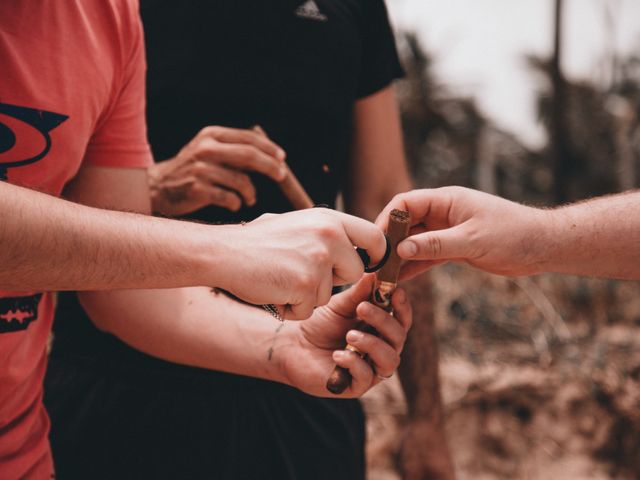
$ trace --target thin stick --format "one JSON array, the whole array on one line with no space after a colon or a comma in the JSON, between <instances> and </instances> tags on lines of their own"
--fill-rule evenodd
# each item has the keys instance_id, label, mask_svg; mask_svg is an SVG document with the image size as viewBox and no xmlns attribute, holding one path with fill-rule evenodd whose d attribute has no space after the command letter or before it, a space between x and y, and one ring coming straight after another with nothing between
<instances>
[{"instance_id":1,"label":"thin stick","mask_svg":"<svg viewBox=\"0 0 640 480\"><path fill-rule=\"evenodd\" d=\"M396 288L401 264L401 259L396 252L398 244L408 236L410 224L410 217L408 212L400 210L392 210L389 216L389 224L387 234L391 247L391 251L388 261L376 275L376 278L369 301L388 312L392 312L391 298ZM327 390L334 394L341 394L350 386L352 378L348 370L336 365L327 382L326 386ZM364 359L365 355L352 345L347 345L345 349L355 352ZM362 331L377 334L373 327L363 324Z\"/></svg>"},{"instance_id":2,"label":"thin stick","mask_svg":"<svg viewBox=\"0 0 640 480\"><path fill-rule=\"evenodd\" d=\"M287 173L284 179L279 184L281 190L285 196L289 201L295 210L300 210L314 207L314 203L305 190L293 172L289 168L285 163L285 166Z\"/></svg>"},{"instance_id":3,"label":"thin stick","mask_svg":"<svg viewBox=\"0 0 640 480\"><path fill-rule=\"evenodd\" d=\"M299 210L311 208L315 205L302 185L286 163L284 165L287 172L285 178L279 182L279 186L283 194L289 201L295 210ZM265 131L258 125L255 125L253 130L267 137L268 137Z\"/></svg>"}]
</instances>

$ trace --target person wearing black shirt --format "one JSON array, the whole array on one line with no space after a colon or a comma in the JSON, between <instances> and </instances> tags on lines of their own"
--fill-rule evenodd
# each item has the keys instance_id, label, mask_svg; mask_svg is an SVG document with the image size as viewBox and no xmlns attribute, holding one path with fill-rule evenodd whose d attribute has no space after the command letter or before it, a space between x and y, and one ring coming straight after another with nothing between
<instances>
[{"instance_id":1,"label":"person wearing black shirt","mask_svg":"<svg viewBox=\"0 0 640 480\"><path fill-rule=\"evenodd\" d=\"M210 222L250 221L265 212L285 212L292 208L277 186L283 158L315 202L333 207L341 190L347 212L372 220L395 193L411 188L403 153L397 106L391 82L402 74L383 0L336 0L169 2L142 0L141 9L147 44L148 72L148 129L155 158L168 160L151 168L149 177L155 212ZM102 478L364 479L364 417L358 400L315 398L282 384L190 366L195 362L177 360L168 336L161 345L139 345L147 340L132 323L112 336L98 331L83 313L73 294L61 295L55 330L55 340L46 381L46 402L52 421L51 442L60 478L78 478L89 472ZM282 151L266 152L255 146L255 125L259 125ZM126 345L134 344L150 356Z\"/></svg>"}]
</instances>

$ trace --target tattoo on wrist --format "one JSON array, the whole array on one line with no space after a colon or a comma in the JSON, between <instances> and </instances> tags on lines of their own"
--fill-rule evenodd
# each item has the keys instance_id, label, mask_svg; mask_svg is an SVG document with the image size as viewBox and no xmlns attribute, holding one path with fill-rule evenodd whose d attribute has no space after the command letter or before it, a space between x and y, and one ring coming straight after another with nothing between
<instances>
[{"instance_id":1,"label":"tattoo on wrist","mask_svg":"<svg viewBox=\"0 0 640 480\"><path fill-rule=\"evenodd\" d=\"M270 348L268 350L268 361L270 362L272 359L278 334L282 330L285 325L284 321L278 325L275 331Z\"/></svg>"}]
</instances>

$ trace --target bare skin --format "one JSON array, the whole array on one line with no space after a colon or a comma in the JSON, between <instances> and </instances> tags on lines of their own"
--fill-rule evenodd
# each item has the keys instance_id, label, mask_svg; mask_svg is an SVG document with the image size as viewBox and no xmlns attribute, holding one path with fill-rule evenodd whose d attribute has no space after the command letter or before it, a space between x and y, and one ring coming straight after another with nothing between
<instances>
[{"instance_id":1,"label":"bare skin","mask_svg":"<svg viewBox=\"0 0 640 480\"><path fill-rule=\"evenodd\" d=\"M326 395L325 382L334 362L348 369L356 378L344 397L359 397L375 384L377 379L371 366L358 356L341 350L346 337L350 338L357 332L350 332L358 318L382 329L382 339L369 335L356 341L373 358L375 368L386 373L392 372L398 367L399 357L411 320L411 309L400 293L397 299L398 315L394 318L377 307L372 308L365 302L371 287L372 276L367 276L360 284L328 300L328 306L316 309L308 322L286 322L284 327L262 310L241 304L222 295L212 295L209 288L147 290L87 291L79 293L81 303L97 327L114 334L130 345L144 352L173 362L273 380L289 384L315 395ZM149 198L145 195L146 173L134 170L89 167L66 193L72 200L100 207L149 211ZM130 195L120 195L118 188L124 188ZM109 182L120 187L106 188ZM263 222L279 218L272 215Z\"/></svg>"},{"instance_id":2,"label":"bare skin","mask_svg":"<svg viewBox=\"0 0 640 480\"><path fill-rule=\"evenodd\" d=\"M353 244L367 249L373 258L381 259L385 248L384 236L376 226L358 218L322 209L261 218L245 226L210 226L157 218L132 213L110 212L73 203L2 182L0 186L0 206L3 212L3 227L0 231L1 253L0 289L9 291L48 290L89 290L131 288L164 288L204 285L221 287L252 303L271 303L280 305L289 319L307 318L316 306L328 302L332 285L356 282L363 274L362 262L353 249ZM117 182L118 169L86 167L69 187L68 194L81 194L89 189L98 198L91 205L108 205L111 200L103 198L109 189L114 197L135 195L128 189L129 182ZM131 170L142 183L137 185L143 208L123 208L149 214L150 207L145 170Z\"/></svg>"},{"instance_id":3,"label":"bare skin","mask_svg":"<svg viewBox=\"0 0 640 480\"><path fill-rule=\"evenodd\" d=\"M396 315L392 316L365 301L371 288L371 276L366 276L359 284L332 298L327 305L316 309L310 319L303 322L279 322L260 309L243 305L221 294L212 295L208 288L80 293L81 302L97 326L115 335L135 348L157 357L176 363L261 378L284 383L316 396L330 396L325 387L326 379L335 362L350 370L354 379L351 386L340 398L360 397L380 380L375 373L390 375L398 366L407 331L411 324L411 308L403 291L394 297ZM342 350L347 338L354 341L372 358L373 367L352 352ZM378 328L383 338L365 334L357 340L358 331L352 330L360 319Z\"/></svg>"},{"instance_id":4,"label":"bare skin","mask_svg":"<svg viewBox=\"0 0 640 480\"><path fill-rule=\"evenodd\" d=\"M481 192L459 187L448 187L434 190L417 190L396 196L385 209L406 208L411 212L414 224L413 235L398 246L398 253L404 258L412 260L405 268L404 276L413 276L437 264L449 261L465 262L489 272L513 276L530 275L547 272L625 279L640 279L640 192L635 191L593 199L554 209L539 209L518 204ZM379 224L384 225L384 216L380 215Z\"/></svg>"},{"instance_id":5,"label":"bare skin","mask_svg":"<svg viewBox=\"0 0 640 480\"><path fill-rule=\"evenodd\" d=\"M371 221L396 193L410 189L411 185L405 159L398 108L393 88L389 87L379 92L357 101L354 107L354 135L349 174L345 191L345 204L347 212ZM251 206L255 198L254 186L240 188L230 183L224 183L224 178L214 179L216 168L220 167L243 177L250 171L266 174L276 181L281 180L276 175L257 168L257 161L252 164L232 155L225 156L232 148L246 146L247 138L236 137L234 146L222 145L222 138L210 135L212 131L220 133L220 127L206 127L175 158L151 168L149 178L154 210L172 216L200 209L203 199L209 198L210 204L235 210L243 203ZM442 408L439 398L437 351L433 331L433 319L430 311L419 318L418 336L410 343L410 350L404 355L414 367L400 371L405 385L420 384L420 388L408 391L407 399L411 406L411 417L408 422L408 435L423 438L422 442L404 442L402 457L420 460L405 463L405 472L417 478L428 473L432 478L442 480L455 478L442 427ZM262 154L271 155L270 166L277 166L280 159L275 148L270 145L262 149ZM413 288L422 291L430 287L428 279L421 277ZM274 338L276 352L282 335L288 334L288 323ZM132 326L129 322L126 329L118 329L119 335L125 342ZM216 193L218 188L225 188L229 202L221 201ZM180 199L171 198L175 185L182 186ZM118 321L119 315L105 316L105 322L111 324ZM134 344L142 350L153 348L153 343ZM339 348L344 347L344 337L332 347ZM306 392L326 395L326 390L320 392L302 388ZM432 453L427 458L422 454L426 447ZM252 130L258 133L267 138L262 130ZM429 358L430 362L421 362L425 355ZM325 381L328 375L325 371L321 376ZM189 347L176 350L189 351ZM169 329L166 335L174 335Z\"/></svg>"},{"instance_id":6,"label":"bare skin","mask_svg":"<svg viewBox=\"0 0 640 480\"><path fill-rule=\"evenodd\" d=\"M180 216L200 209L206 206L213 205L235 211L239 210L242 205L253 206L256 202L256 191L246 171L255 171L267 176L277 182L283 180L286 171L283 167L286 152L260 131L211 126L202 129L175 157L153 165L149 169L149 184L152 202L153 212L169 216Z\"/></svg>"}]
</instances>

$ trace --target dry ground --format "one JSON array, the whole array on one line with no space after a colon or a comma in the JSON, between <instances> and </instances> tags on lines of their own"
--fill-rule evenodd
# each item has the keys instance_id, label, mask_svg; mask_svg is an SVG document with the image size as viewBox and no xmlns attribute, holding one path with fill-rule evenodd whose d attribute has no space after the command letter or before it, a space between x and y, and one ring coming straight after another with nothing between
<instances>
[{"instance_id":1,"label":"dry ground","mask_svg":"<svg viewBox=\"0 0 640 480\"><path fill-rule=\"evenodd\" d=\"M434 270L436 324L441 356L440 368L446 415L446 429L458 476L461 480L528 479L640 479L640 283L545 275L528 279L510 279L486 274L469 268L448 265ZM400 478L394 465L405 416L405 405L398 381L388 381L365 398L365 407L369 415L368 432L369 480L395 480Z\"/></svg>"}]
</instances>

